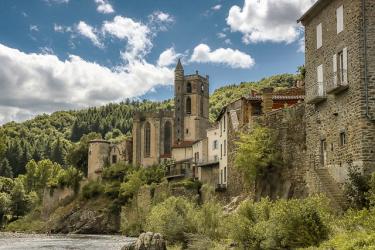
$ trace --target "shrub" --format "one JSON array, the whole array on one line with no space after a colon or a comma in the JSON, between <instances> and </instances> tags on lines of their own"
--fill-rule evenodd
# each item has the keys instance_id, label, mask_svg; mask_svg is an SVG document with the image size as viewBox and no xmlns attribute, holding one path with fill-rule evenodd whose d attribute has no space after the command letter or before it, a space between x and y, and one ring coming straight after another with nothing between
<instances>
[{"instance_id":1,"label":"shrub","mask_svg":"<svg viewBox=\"0 0 375 250\"><path fill-rule=\"evenodd\" d=\"M173 243L186 241L184 234L187 233L195 233L192 216L193 211L194 207L193 203L183 198L179 197L171 197L163 202L153 207L147 219L146 225L146 229L150 231L157 232L161 233L169 242Z\"/></svg>"},{"instance_id":2,"label":"shrub","mask_svg":"<svg viewBox=\"0 0 375 250\"><path fill-rule=\"evenodd\" d=\"M232 238L241 244L243 248L266 249L291 249L301 247L316 246L328 237L329 230L326 222L329 217L327 210L328 206L328 202L321 198L310 198L303 200L281 200L272 202L265 198L259 202L246 201L241 204L237 213L233 215L229 222L230 233Z\"/></svg>"},{"instance_id":3,"label":"shrub","mask_svg":"<svg viewBox=\"0 0 375 250\"><path fill-rule=\"evenodd\" d=\"M365 207L369 207L370 203L368 195L370 188L369 182L370 180L368 176L361 173L358 169L353 166L351 166L348 170L348 180L345 185L345 193L347 197L351 207L360 209Z\"/></svg>"},{"instance_id":4,"label":"shrub","mask_svg":"<svg viewBox=\"0 0 375 250\"><path fill-rule=\"evenodd\" d=\"M106 195L110 198L115 199L119 196L120 191L120 187L121 183L118 181L111 181L113 182L109 182L105 183L104 187L104 191L105 195Z\"/></svg>"},{"instance_id":5,"label":"shrub","mask_svg":"<svg viewBox=\"0 0 375 250\"><path fill-rule=\"evenodd\" d=\"M144 183L141 178L141 172L137 171L138 172L134 172L128 176L128 181L121 184L120 191L120 198L126 201L130 199L137 193L139 189Z\"/></svg>"},{"instance_id":6,"label":"shrub","mask_svg":"<svg viewBox=\"0 0 375 250\"><path fill-rule=\"evenodd\" d=\"M277 168L282 165L281 157L276 146L276 136L274 131L270 129L263 127L257 126L249 133L245 133L241 134L240 139L237 143L238 149L236 155L235 161L235 165L244 176L249 184L253 184L257 177L261 176L270 171L270 169Z\"/></svg>"},{"instance_id":7,"label":"shrub","mask_svg":"<svg viewBox=\"0 0 375 250\"><path fill-rule=\"evenodd\" d=\"M123 181L125 176L131 172L134 171L134 167L131 165L126 164L123 162L119 162L115 164L114 164L103 169L103 173L102 175L103 179L108 180L114 180Z\"/></svg>"},{"instance_id":8,"label":"shrub","mask_svg":"<svg viewBox=\"0 0 375 250\"><path fill-rule=\"evenodd\" d=\"M82 194L83 198L88 199L100 196L101 195L104 193L104 186L100 183L95 181L91 181L84 185L82 189Z\"/></svg>"},{"instance_id":9,"label":"shrub","mask_svg":"<svg viewBox=\"0 0 375 250\"><path fill-rule=\"evenodd\" d=\"M200 181L192 179L186 179L181 181L175 182L174 182L170 184L172 188L175 187L183 187L189 190L197 190L197 191L201 189L202 183Z\"/></svg>"},{"instance_id":10,"label":"shrub","mask_svg":"<svg viewBox=\"0 0 375 250\"><path fill-rule=\"evenodd\" d=\"M218 203L211 201L203 204L201 208L197 209L194 215L194 224L196 228L197 233L205 236L213 240L219 240L225 236L225 229L224 216L222 208Z\"/></svg>"}]
</instances>

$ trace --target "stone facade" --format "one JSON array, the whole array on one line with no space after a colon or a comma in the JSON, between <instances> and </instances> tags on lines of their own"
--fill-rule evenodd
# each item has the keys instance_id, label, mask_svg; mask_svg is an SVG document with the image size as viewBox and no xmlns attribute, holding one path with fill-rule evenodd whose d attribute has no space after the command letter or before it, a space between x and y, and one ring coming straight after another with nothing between
<instances>
[{"instance_id":1,"label":"stone facade","mask_svg":"<svg viewBox=\"0 0 375 250\"><path fill-rule=\"evenodd\" d=\"M108 165L114 164L120 161L127 163L131 163L133 155L132 152L132 140L125 140L119 143L115 144L105 140L97 139L98 140L93 140L89 142L88 162L88 179L93 180L100 179L103 168Z\"/></svg>"},{"instance_id":2,"label":"stone facade","mask_svg":"<svg viewBox=\"0 0 375 250\"><path fill-rule=\"evenodd\" d=\"M171 158L172 149L172 145L174 138L173 128L174 126L173 111L160 111L155 113L149 112L150 113L142 112L136 113L133 118L133 164L139 166L151 166L160 163L162 159L167 159ZM146 149L146 144L149 143L149 149ZM149 150L149 152L145 151Z\"/></svg>"},{"instance_id":3,"label":"stone facade","mask_svg":"<svg viewBox=\"0 0 375 250\"><path fill-rule=\"evenodd\" d=\"M375 6L373 1L364 0L339 0L325 1L319 0L300 20L305 27L306 61L306 112L306 143L307 149L306 164L311 172L308 176L315 176L318 180L320 174L325 172L320 169L325 169L336 183L344 183L347 176L347 170L350 165L357 167L365 171L372 171L375 166L375 126L373 122L375 115L375 49L372 45L375 41ZM321 24L322 29L322 46L317 49L317 41L318 37L317 28ZM338 28L341 18L336 14L343 8L343 30ZM318 185L310 185L310 192L315 192ZM316 183L319 181L309 178L308 182ZM365 40L367 45L365 50Z\"/></svg>"}]
</instances>

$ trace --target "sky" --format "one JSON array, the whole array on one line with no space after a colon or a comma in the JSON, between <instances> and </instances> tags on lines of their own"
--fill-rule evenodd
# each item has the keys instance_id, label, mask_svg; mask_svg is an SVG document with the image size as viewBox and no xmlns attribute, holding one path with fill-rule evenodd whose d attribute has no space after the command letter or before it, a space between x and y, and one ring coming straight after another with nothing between
<instances>
[{"instance_id":1,"label":"sky","mask_svg":"<svg viewBox=\"0 0 375 250\"><path fill-rule=\"evenodd\" d=\"M0 0L0 124L12 121L23 121L39 114L62 110L79 109L114 102L119 102L129 98L160 100L173 98L173 73L177 58L181 58L186 74L193 74L197 69L201 75L210 75L210 93L221 86L248 81L255 81L267 76L282 73L295 73L298 66L304 64L304 30L296 21L316 0L309 0L140 0Z\"/></svg>"}]
</instances>

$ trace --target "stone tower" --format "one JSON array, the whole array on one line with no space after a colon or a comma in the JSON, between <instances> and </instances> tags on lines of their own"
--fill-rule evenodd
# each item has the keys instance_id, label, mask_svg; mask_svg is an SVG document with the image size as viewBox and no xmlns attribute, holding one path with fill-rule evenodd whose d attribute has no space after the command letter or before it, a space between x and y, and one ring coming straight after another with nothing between
<instances>
[{"instance_id":1,"label":"stone tower","mask_svg":"<svg viewBox=\"0 0 375 250\"><path fill-rule=\"evenodd\" d=\"M97 139L98 140L93 140L89 142L88 163L88 179L91 180L96 180L100 178L103 169L109 162L108 155L109 157L110 148L110 144L108 141Z\"/></svg>"},{"instance_id":2,"label":"stone tower","mask_svg":"<svg viewBox=\"0 0 375 250\"><path fill-rule=\"evenodd\" d=\"M198 74L198 70L194 75L184 75L184 70L180 60L179 60L175 69L175 115L175 144L180 144L185 141L189 141L190 142L202 139L206 136L206 129L208 128L209 118L209 83L208 76L204 77Z\"/></svg>"}]
</instances>

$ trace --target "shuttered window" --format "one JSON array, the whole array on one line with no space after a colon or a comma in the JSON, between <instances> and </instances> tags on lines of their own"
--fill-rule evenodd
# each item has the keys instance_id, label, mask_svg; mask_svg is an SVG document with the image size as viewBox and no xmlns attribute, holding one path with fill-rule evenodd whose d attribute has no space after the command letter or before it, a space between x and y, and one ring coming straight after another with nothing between
<instances>
[{"instance_id":1,"label":"shuttered window","mask_svg":"<svg viewBox=\"0 0 375 250\"><path fill-rule=\"evenodd\" d=\"M338 34L344 30L344 18L343 14L344 16L343 6L340 6L336 11L337 28L337 34Z\"/></svg>"},{"instance_id":2,"label":"shuttered window","mask_svg":"<svg viewBox=\"0 0 375 250\"><path fill-rule=\"evenodd\" d=\"M317 48L318 50L321 46L322 48L322 25L320 22L319 26L318 24L316 29L317 43Z\"/></svg>"}]
</instances>

